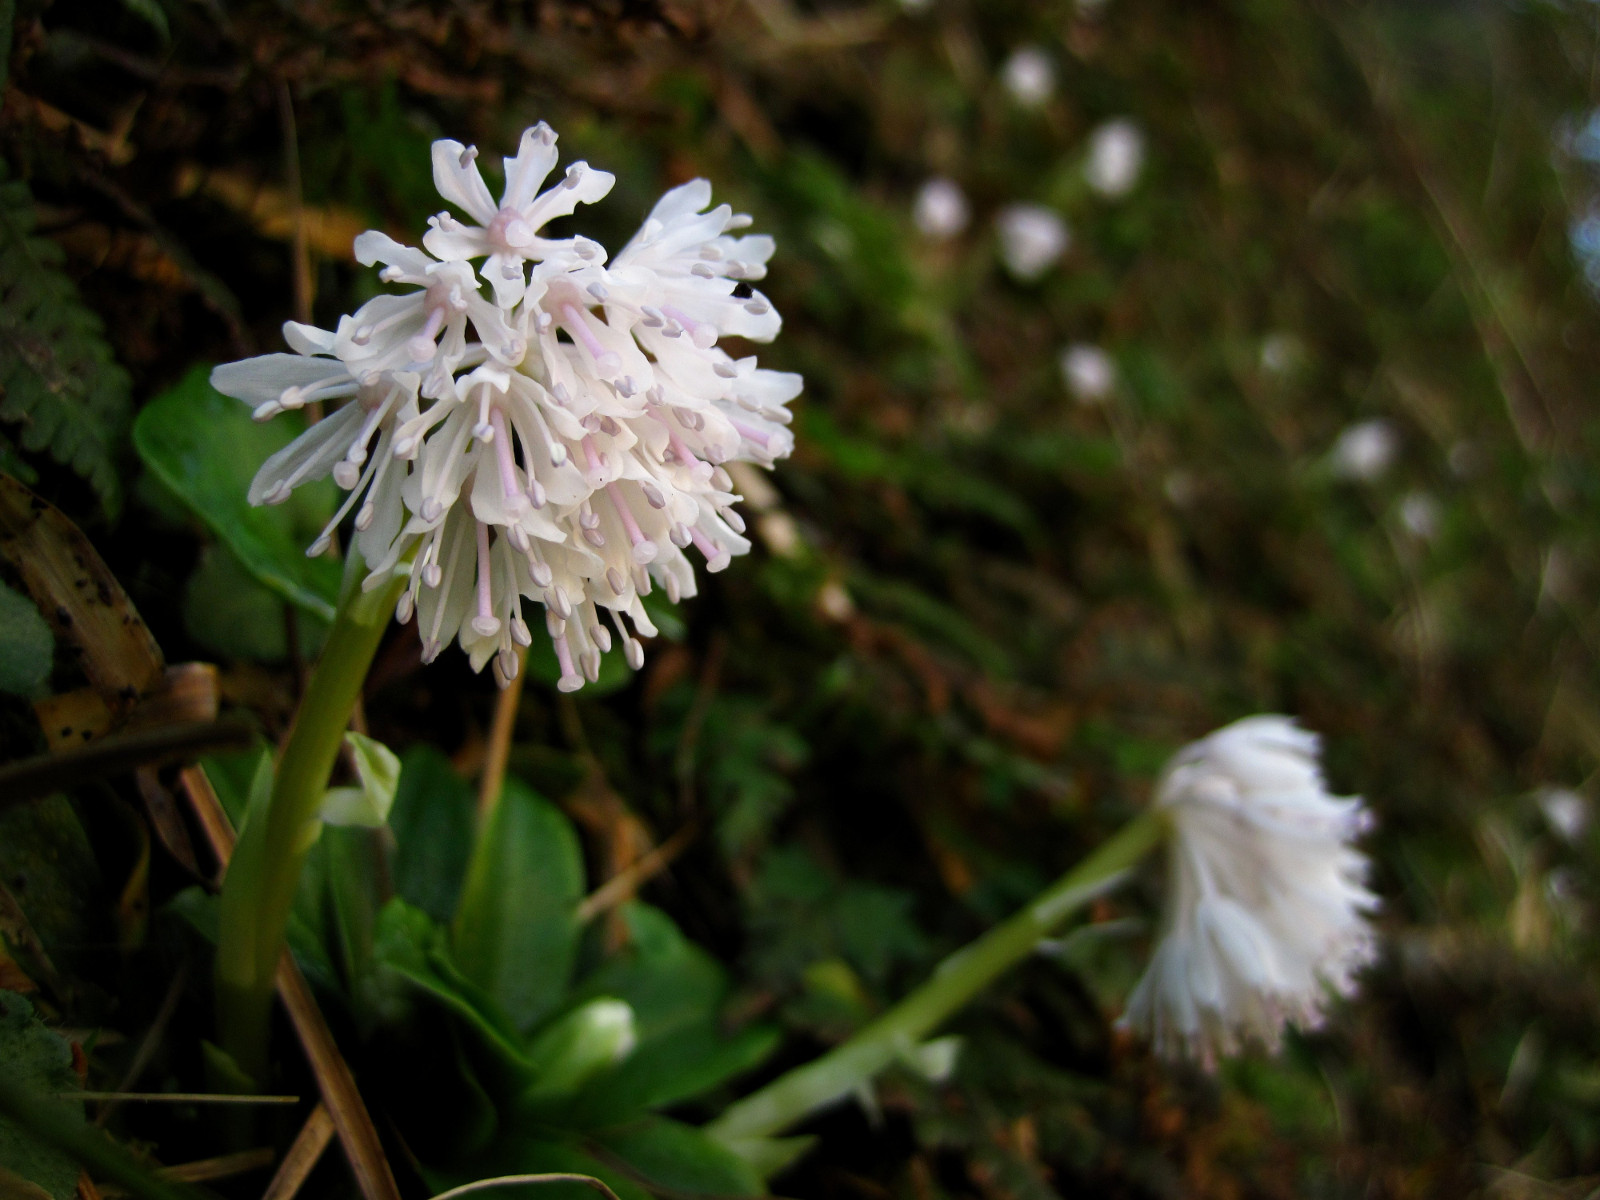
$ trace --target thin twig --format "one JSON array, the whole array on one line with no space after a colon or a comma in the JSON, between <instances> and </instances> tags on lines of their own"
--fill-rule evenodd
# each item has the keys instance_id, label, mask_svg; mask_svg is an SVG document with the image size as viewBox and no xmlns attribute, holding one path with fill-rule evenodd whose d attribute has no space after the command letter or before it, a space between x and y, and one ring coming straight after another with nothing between
<instances>
[{"instance_id":1,"label":"thin twig","mask_svg":"<svg viewBox=\"0 0 1600 1200\"><path fill-rule=\"evenodd\" d=\"M712 637L704 662L696 692L685 722L676 752L674 765L679 791L679 810L686 815L692 813L694 805L694 770L698 740L712 700L719 684L721 669L726 650L726 638L720 632Z\"/></svg>"},{"instance_id":2,"label":"thin twig","mask_svg":"<svg viewBox=\"0 0 1600 1200\"><path fill-rule=\"evenodd\" d=\"M235 717L217 721L189 722L108 735L71 750L35 756L0 767L0 806L60 791L97 778L133 771L137 767L192 759L204 754L248 747L255 736L249 724Z\"/></svg>"},{"instance_id":3,"label":"thin twig","mask_svg":"<svg viewBox=\"0 0 1600 1200\"><path fill-rule=\"evenodd\" d=\"M698 829L698 822L692 821L682 827L667 840L623 869L586 897L579 905L577 916L579 923L585 923L631 898L644 883L664 869L691 844Z\"/></svg>"},{"instance_id":4,"label":"thin twig","mask_svg":"<svg viewBox=\"0 0 1600 1200\"><path fill-rule=\"evenodd\" d=\"M400 1200L398 1186L382 1149L380 1139L347 1063L340 1055L332 1035L288 949L284 950L277 973L277 989L300 1039L353 1172L365 1200ZM237 837L201 767L185 768L180 777L219 862L226 866Z\"/></svg>"},{"instance_id":5,"label":"thin twig","mask_svg":"<svg viewBox=\"0 0 1600 1200\"><path fill-rule=\"evenodd\" d=\"M226 1178L271 1166L276 1154L271 1146L265 1146L244 1151L162 1168L156 1172L161 1178L187 1183L195 1183Z\"/></svg>"},{"instance_id":6,"label":"thin twig","mask_svg":"<svg viewBox=\"0 0 1600 1200\"><path fill-rule=\"evenodd\" d=\"M287 81L279 80L277 97L284 149L285 185L290 207L292 227L292 267L295 320L308 325L312 318L312 279L304 216L303 187L293 98Z\"/></svg>"},{"instance_id":7,"label":"thin twig","mask_svg":"<svg viewBox=\"0 0 1600 1200\"><path fill-rule=\"evenodd\" d=\"M228 1105L294 1105L302 1101L299 1095L269 1095L213 1093L142 1093L119 1091L73 1091L57 1094L58 1099L87 1101L157 1103L182 1103Z\"/></svg>"},{"instance_id":8,"label":"thin twig","mask_svg":"<svg viewBox=\"0 0 1600 1200\"><path fill-rule=\"evenodd\" d=\"M526 675L526 649L518 646L517 653L518 670L516 674L498 693L480 780L477 807L477 823L480 830L486 827L502 792L515 721Z\"/></svg>"},{"instance_id":9,"label":"thin twig","mask_svg":"<svg viewBox=\"0 0 1600 1200\"><path fill-rule=\"evenodd\" d=\"M325 1104L320 1101L313 1109L279 1165L263 1196L263 1200L292 1200L321 1157L335 1133L333 1120Z\"/></svg>"},{"instance_id":10,"label":"thin twig","mask_svg":"<svg viewBox=\"0 0 1600 1200\"><path fill-rule=\"evenodd\" d=\"M538 1174L510 1175L479 1180L453 1188L434 1196L431 1200L449 1200L478 1191L507 1186L533 1185L549 1183L576 1183L593 1187L610 1200L618 1200L615 1193L603 1181L591 1176L573 1173L543 1173Z\"/></svg>"},{"instance_id":11,"label":"thin twig","mask_svg":"<svg viewBox=\"0 0 1600 1200\"><path fill-rule=\"evenodd\" d=\"M108 1098L108 1102L101 1107L94 1121L95 1126L103 1126L120 1101L134 1098L129 1090L138 1079L152 1057L176 1008L189 975L190 963L186 958L174 976L160 1006L131 1063L114 1092Z\"/></svg>"}]
</instances>

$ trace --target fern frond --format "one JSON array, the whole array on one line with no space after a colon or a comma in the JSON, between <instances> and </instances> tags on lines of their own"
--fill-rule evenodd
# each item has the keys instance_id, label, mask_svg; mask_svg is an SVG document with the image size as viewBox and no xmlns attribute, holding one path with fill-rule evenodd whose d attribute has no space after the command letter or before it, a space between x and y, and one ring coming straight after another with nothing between
<instances>
[{"instance_id":1,"label":"fern frond","mask_svg":"<svg viewBox=\"0 0 1600 1200\"><path fill-rule=\"evenodd\" d=\"M34 207L30 190L0 162L0 421L20 423L16 439L27 453L45 452L87 480L109 512L115 510L120 496L113 452L130 418L129 377L113 358L100 318L84 304L73 281L60 269L64 254L56 244L34 234Z\"/></svg>"}]
</instances>

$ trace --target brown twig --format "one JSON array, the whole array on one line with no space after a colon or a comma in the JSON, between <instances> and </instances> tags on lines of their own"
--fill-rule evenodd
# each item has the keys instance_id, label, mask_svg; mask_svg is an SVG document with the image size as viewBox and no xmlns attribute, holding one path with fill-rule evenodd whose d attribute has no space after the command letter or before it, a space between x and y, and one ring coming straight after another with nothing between
<instances>
[{"instance_id":1,"label":"brown twig","mask_svg":"<svg viewBox=\"0 0 1600 1200\"><path fill-rule=\"evenodd\" d=\"M674 766L679 792L679 810L686 815L692 813L694 805L694 769L699 736L720 680L720 674L726 650L726 638L719 633L712 637L703 665L697 689L676 750Z\"/></svg>"},{"instance_id":2,"label":"brown twig","mask_svg":"<svg viewBox=\"0 0 1600 1200\"><path fill-rule=\"evenodd\" d=\"M366 1105L301 972L286 948L277 972L277 989L304 1049L335 1128L365 1200L399 1200L399 1190ZM185 768L180 777L213 850L225 868L237 837L201 767Z\"/></svg>"},{"instance_id":3,"label":"brown twig","mask_svg":"<svg viewBox=\"0 0 1600 1200\"><path fill-rule=\"evenodd\" d=\"M244 1151L162 1168L156 1172L162 1178L179 1182L194 1183L225 1178L255 1170L271 1165L275 1156L272 1147L265 1146Z\"/></svg>"},{"instance_id":4,"label":"brown twig","mask_svg":"<svg viewBox=\"0 0 1600 1200\"><path fill-rule=\"evenodd\" d=\"M518 672L500 691L497 697L480 780L477 807L478 829L484 829L498 801L503 787L511 741L526 674L526 650L520 646L517 651Z\"/></svg>"},{"instance_id":5,"label":"brown twig","mask_svg":"<svg viewBox=\"0 0 1600 1200\"><path fill-rule=\"evenodd\" d=\"M311 323L313 299L309 249L306 233L301 170L293 98L287 81L279 80L277 98L283 140L285 180L292 225L292 279L295 319L304 324Z\"/></svg>"},{"instance_id":6,"label":"brown twig","mask_svg":"<svg viewBox=\"0 0 1600 1200\"><path fill-rule=\"evenodd\" d=\"M692 842L698 830L698 822L692 821L681 828L668 839L623 869L587 896L578 906L577 917L580 923L585 923L631 898L643 884L670 865Z\"/></svg>"},{"instance_id":7,"label":"brown twig","mask_svg":"<svg viewBox=\"0 0 1600 1200\"><path fill-rule=\"evenodd\" d=\"M171 982L155 1017L140 1044L131 1063L115 1090L115 1096L101 1107L94 1121L94 1125L102 1127L119 1103L133 1097L126 1094L137 1081L153 1055L176 1008L188 979L190 964L187 958L180 966Z\"/></svg>"},{"instance_id":8,"label":"brown twig","mask_svg":"<svg viewBox=\"0 0 1600 1200\"><path fill-rule=\"evenodd\" d=\"M60 791L100 777L134 770L138 767L192 759L205 753L249 747L255 737L252 728L240 719L227 719L213 722L185 723L108 735L72 750L36 756L0 767L0 806Z\"/></svg>"},{"instance_id":9,"label":"brown twig","mask_svg":"<svg viewBox=\"0 0 1600 1200\"><path fill-rule=\"evenodd\" d=\"M320 1101L313 1109L280 1163L263 1196L263 1200L292 1200L321 1157L335 1133L333 1120L325 1104Z\"/></svg>"}]
</instances>

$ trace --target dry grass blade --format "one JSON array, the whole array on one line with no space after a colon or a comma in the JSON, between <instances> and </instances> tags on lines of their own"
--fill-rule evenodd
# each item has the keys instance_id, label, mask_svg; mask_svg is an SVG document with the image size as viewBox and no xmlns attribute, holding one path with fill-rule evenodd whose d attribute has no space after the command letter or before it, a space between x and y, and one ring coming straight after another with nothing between
<instances>
[{"instance_id":1,"label":"dry grass blade","mask_svg":"<svg viewBox=\"0 0 1600 1200\"><path fill-rule=\"evenodd\" d=\"M330 1116L365 1200L400 1200L398 1188L376 1130L348 1066L339 1053L331 1033L290 953L286 949L278 968L277 987L309 1061ZM224 869L234 847L236 834L202 768L192 767L181 772L181 780L214 852Z\"/></svg>"},{"instance_id":2,"label":"dry grass blade","mask_svg":"<svg viewBox=\"0 0 1600 1200\"><path fill-rule=\"evenodd\" d=\"M476 1181L450 1189L435 1196L431 1200L455 1200L460 1196L504 1186L516 1186L552 1183L577 1183L592 1187L610 1200L618 1200L614 1192L602 1181L594 1177L575 1173L544 1173L496 1177Z\"/></svg>"},{"instance_id":3,"label":"dry grass blade","mask_svg":"<svg viewBox=\"0 0 1600 1200\"><path fill-rule=\"evenodd\" d=\"M479 787L477 816L480 829L484 826L498 801L504 782L508 757L516 716L525 679L526 648L517 647L518 672L498 694Z\"/></svg>"},{"instance_id":4,"label":"dry grass blade","mask_svg":"<svg viewBox=\"0 0 1600 1200\"><path fill-rule=\"evenodd\" d=\"M666 841L641 857L607 881L583 900L577 911L578 921L585 923L631 898L644 883L664 869L691 844L698 827L698 822L691 822L680 829Z\"/></svg>"},{"instance_id":5,"label":"dry grass blade","mask_svg":"<svg viewBox=\"0 0 1600 1200\"><path fill-rule=\"evenodd\" d=\"M280 1163L263 1196L263 1200L291 1200L297 1193L321 1157L335 1133L333 1120L325 1104L320 1101L312 1111Z\"/></svg>"},{"instance_id":6,"label":"dry grass blade","mask_svg":"<svg viewBox=\"0 0 1600 1200\"><path fill-rule=\"evenodd\" d=\"M276 1156L272 1147L259 1147L253 1149L162 1168L157 1173L163 1178L179 1182L194 1183L227 1178L270 1166Z\"/></svg>"},{"instance_id":7,"label":"dry grass blade","mask_svg":"<svg viewBox=\"0 0 1600 1200\"><path fill-rule=\"evenodd\" d=\"M251 746L255 732L248 723L234 718L222 721L180 724L108 735L69 752L39 755L0 767L0 806L62 790L87 781L144 767L192 759L207 753Z\"/></svg>"}]
</instances>

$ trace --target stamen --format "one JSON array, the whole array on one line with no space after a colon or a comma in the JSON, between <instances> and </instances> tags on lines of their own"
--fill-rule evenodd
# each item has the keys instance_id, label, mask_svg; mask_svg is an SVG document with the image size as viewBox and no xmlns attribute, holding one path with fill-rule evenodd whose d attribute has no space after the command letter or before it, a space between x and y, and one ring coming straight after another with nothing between
<instances>
[{"instance_id":1,"label":"stamen","mask_svg":"<svg viewBox=\"0 0 1600 1200\"><path fill-rule=\"evenodd\" d=\"M584 680L574 669L569 645L566 635L552 639L561 673L557 686L560 691L569 693L580 689L583 685Z\"/></svg>"},{"instance_id":2,"label":"stamen","mask_svg":"<svg viewBox=\"0 0 1600 1200\"><path fill-rule=\"evenodd\" d=\"M493 615L492 607L491 566L488 525L478 521L476 529L477 539L477 598L478 614L471 622L472 628L482 636L488 637L500 632L500 621Z\"/></svg>"},{"instance_id":3,"label":"stamen","mask_svg":"<svg viewBox=\"0 0 1600 1200\"><path fill-rule=\"evenodd\" d=\"M694 345L699 349L707 350L716 344L718 335L714 326L708 323L696 321L675 307L664 307L661 312L688 332Z\"/></svg>"},{"instance_id":4,"label":"stamen","mask_svg":"<svg viewBox=\"0 0 1600 1200\"><path fill-rule=\"evenodd\" d=\"M619 355L605 349L576 308L570 304L562 305L562 312L564 317L563 326L571 336L580 341L593 359L597 368L603 372L614 373L622 368L622 361Z\"/></svg>"},{"instance_id":5,"label":"stamen","mask_svg":"<svg viewBox=\"0 0 1600 1200\"><path fill-rule=\"evenodd\" d=\"M612 482L606 485L606 491L629 538L633 548L633 556L635 563L642 565L653 561L657 553L657 546L644 535L616 483Z\"/></svg>"}]
</instances>

